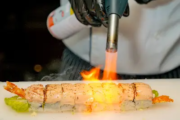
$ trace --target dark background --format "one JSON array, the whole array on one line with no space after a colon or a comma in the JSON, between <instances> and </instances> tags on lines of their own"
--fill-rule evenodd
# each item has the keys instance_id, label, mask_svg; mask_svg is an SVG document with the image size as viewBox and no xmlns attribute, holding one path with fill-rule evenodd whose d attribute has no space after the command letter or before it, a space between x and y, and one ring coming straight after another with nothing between
<instances>
[{"instance_id":1,"label":"dark background","mask_svg":"<svg viewBox=\"0 0 180 120\"><path fill-rule=\"evenodd\" d=\"M48 74L52 72L58 72L59 61L61 57L64 47L63 42L52 37L47 29L46 22L48 16L52 11L60 6L60 0L29 0L21 1L9 0L3 1L1 1L1 17L0 21L1 25L0 30L0 37L1 35L0 42L0 81L16 81L31 80L35 80L39 79ZM36 72L33 67L37 64L41 65L43 69L41 72Z\"/></svg>"}]
</instances>

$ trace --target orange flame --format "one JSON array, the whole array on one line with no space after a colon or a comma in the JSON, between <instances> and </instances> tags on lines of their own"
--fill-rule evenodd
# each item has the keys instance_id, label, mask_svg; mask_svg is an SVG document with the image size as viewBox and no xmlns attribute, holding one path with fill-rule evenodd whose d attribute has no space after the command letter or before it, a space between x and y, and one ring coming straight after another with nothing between
<instances>
[{"instance_id":1,"label":"orange flame","mask_svg":"<svg viewBox=\"0 0 180 120\"><path fill-rule=\"evenodd\" d=\"M102 80L117 80L118 78L116 73L117 57L117 51L116 53L112 53L106 52L105 66L104 71L102 78L100 78L100 68L99 66L90 70L91 71L83 71L82 70L81 75L84 81L85 80L95 81Z\"/></svg>"},{"instance_id":2,"label":"orange flame","mask_svg":"<svg viewBox=\"0 0 180 120\"><path fill-rule=\"evenodd\" d=\"M99 67L95 67L97 68L94 68L89 71L85 71L85 70L81 72L81 75L84 81L85 80L98 81L99 79L100 72L100 68Z\"/></svg>"}]
</instances>

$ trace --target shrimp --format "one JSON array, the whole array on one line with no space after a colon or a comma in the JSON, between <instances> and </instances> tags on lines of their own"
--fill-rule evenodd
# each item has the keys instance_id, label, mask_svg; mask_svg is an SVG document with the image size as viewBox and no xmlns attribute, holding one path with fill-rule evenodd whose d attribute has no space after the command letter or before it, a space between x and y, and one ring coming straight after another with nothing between
<instances>
[{"instance_id":1,"label":"shrimp","mask_svg":"<svg viewBox=\"0 0 180 120\"><path fill-rule=\"evenodd\" d=\"M19 88L14 84L8 81L6 82L7 84L7 86L4 86L4 89L12 93L16 94L20 97L25 98L25 90L21 88Z\"/></svg>"},{"instance_id":2,"label":"shrimp","mask_svg":"<svg viewBox=\"0 0 180 120\"><path fill-rule=\"evenodd\" d=\"M170 98L168 97L170 96L163 95L158 97L153 98L152 103L153 101L153 104L165 102L174 102L174 100Z\"/></svg>"}]
</instances>

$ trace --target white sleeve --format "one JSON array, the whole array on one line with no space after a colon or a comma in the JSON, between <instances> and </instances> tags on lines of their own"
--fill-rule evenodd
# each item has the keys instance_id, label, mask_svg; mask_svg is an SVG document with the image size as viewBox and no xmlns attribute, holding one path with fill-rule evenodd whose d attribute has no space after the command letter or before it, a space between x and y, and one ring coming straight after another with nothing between
<instances>
[{"instance_id":1,"label":"white sleeve","mask_svg":"<svg viewBox=\"0 0 180 120\"><path fill-rule=\"evenodd\" d=\"M61 6L57 8L49 14L48 18L47 19L47 27L51 35L57 39L61 39L59 40L65 39L69 37L83 29L84 28L89 27L91 26L87 26L79 22L74 14L74 13L71 8L71 6L69 2L69 0L64 0L60 1L62 2Z\"/></svg>"}]
</instances>

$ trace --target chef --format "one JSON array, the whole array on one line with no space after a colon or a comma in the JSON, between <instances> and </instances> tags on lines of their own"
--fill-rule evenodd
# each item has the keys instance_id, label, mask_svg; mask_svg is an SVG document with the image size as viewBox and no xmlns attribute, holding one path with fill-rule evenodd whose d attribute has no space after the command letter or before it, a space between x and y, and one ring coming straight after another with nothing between
<instances>
[{"instance_id":1,"label":"chef","mask_svg":"<svg viewBox=\"0 0 180 120\"><path fill-rule=\"evenodd\" d=\"M118 49L117 72L122 77L130 79L131 78L135 78L137 79L142 77L147 78L156 78L169 77L174 78L180 77L180 0L128 0L129 4L123 16L120 20L119 27ZM70 1L70 3L77 19L80 23L86 26L91 26L84 29L69 37L62 40L66 47L62 58L61 73L71 67L72 74L67 79L81 79L79 72L83 70L88 70L94 66L102 65L101 69L103 70L105 61L105 53L107 34L107 20L103 14L106 11L103 11L104 5L101 0L61 0L61 5L65 4L65 3Z\"/></svg>"}]
</instances>

